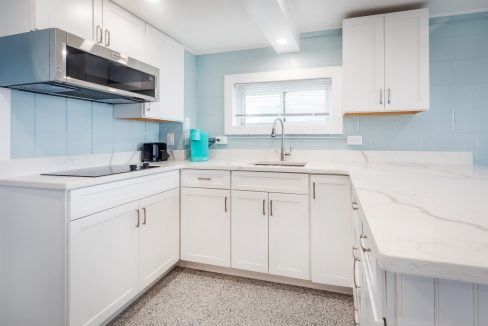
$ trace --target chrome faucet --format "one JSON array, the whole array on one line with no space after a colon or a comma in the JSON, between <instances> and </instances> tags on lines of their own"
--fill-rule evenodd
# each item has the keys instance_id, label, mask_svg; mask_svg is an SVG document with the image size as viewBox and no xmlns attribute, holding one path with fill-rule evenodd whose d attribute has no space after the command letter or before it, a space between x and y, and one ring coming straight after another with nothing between
<instances>
[{"instance_id":1,"label":"chrome faucet","mask_svg":"<svg viewBox=\"0 0 488 326\"><path fill-rule=\"evenodd\" d=\"M284 123L282 119L280 118L276 118L273 123L271 134L271 137L275 137L276 135L276 127L278 122L280 122L281 126L281 133L282 131L281 138L281 146L280 157L280 161L285 161L285 155L290 155L291 149L290 147L290 152L286 153L285 150L285 132Z\"/></svg>"}]
</instances>

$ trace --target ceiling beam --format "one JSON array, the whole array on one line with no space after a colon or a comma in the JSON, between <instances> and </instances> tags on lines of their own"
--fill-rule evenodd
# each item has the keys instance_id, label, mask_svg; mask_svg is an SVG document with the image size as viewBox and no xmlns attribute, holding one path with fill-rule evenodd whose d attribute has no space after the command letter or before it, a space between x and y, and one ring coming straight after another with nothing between
<instances>
[{"instance_id":1,"label":"ceiling beam","mask_svg":"<svg viewBox=\"0 0 488 326\"><path fill-rule=\"evenodd\" d=\"M263 35L264 35L270 44L278 53L293 52L299 51L299 37L290 15L289 4L289 0L241 0L242 4Z\"/></svg>"}]
</instances>

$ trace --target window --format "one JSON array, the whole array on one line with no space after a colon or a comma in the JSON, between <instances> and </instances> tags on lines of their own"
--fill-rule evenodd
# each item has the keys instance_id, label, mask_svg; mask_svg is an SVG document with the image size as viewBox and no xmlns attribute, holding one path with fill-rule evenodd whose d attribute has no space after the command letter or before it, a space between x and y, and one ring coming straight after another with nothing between
<instances>
[{"instance_id":1,"label":"window","mask_svg":"<svg viewBox=\"0 0 488 326\"><path fill-rule=\"evenodd\" d=\"M250 134L269 134L274 119L282 118L285 123L286 134L335 134L342 133L342 118L340 76L340 68L336 67L318 68L273 72L233 75L225 75L226 114L226 134Z\"/></svg>"}]
</instances>

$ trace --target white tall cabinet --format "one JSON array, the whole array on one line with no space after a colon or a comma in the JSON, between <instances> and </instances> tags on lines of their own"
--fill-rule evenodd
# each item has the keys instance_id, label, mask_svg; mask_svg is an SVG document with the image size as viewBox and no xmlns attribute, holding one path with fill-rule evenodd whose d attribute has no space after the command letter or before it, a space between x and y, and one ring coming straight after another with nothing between
<instances>
[{"instance_id":1,"label":"white tall cabinet","mask_svg":"<svg viewBox=\"0 0 488 326\"><path fill-rule=\"evenodd\" d=\"M428 110L429 106L429 20L428 9L414 10L347 19L343 20L343 110L345 114L416 112Z\"/></svg>"}]
</instances>

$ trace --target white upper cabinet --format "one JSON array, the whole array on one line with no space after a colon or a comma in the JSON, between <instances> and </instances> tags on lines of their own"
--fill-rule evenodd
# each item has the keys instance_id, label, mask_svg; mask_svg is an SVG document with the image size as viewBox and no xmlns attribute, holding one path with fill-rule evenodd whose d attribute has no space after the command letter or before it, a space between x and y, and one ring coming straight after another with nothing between
<instances>
[{"instance_id":1,"label":"white upper cabinet","mask_svg":"<svg viewBox=\"0 0 488 326\"><path fill-rule=\"evenodd\" d=\"M344 20L343 25L343 78L344 82L343 93L343 108L344 112L359 112L380 111L384 110L384 15L369 16Z\"/></svg>"},{"instance_id":2,"label":"white upper cabinet","mask_svg":"<svg viewBox=\"0 0 488 326\"><path fill-rule=\"evenodd\" d=\"M141 20L127 11L107 0L103 0L103 45L108 47L116 51L137 59L141 59L143 42L144 42L145 25L144 21Z\"/></svg>"},{"instance_id":3,"label":"white upper cabinet","mask_svg":"<svg viewBox=\"0 0 488 326\"><path fill-rule=\"evenodd\" d=\"M159 90L159 101L150 103L150 110L145 113L147 118L152 118L161 120L176 121L184 121L184 47L151 26L146 24L143 60L149 64L154 66L160 69Z\"/></svg>"},{"instance_id":4,"label":"white upper cabinet","mask_svg":"<svg viewBox=\"0 0 488 326\"><path fill-rule=\"evenodd\" d=\"M343 92L344 96L343 109L345 114L404 112L418 112L428 110L429 106L429 48L428 8L408 11L348 19L343 21L343 60L344 82Z\"/></svg>"},{"instance_id":5,"label":"white upper cabinet","mask_svg":"<svg viewBox=\"0 0 488 326\"><path fill-rule=\"evenodd\" d=\"M388 111L407 111L419 109L427 109L429 105L429 35L428 14L427 10L422 9L385 15L385 84L386 92L385 109Z\"/></svg>"},{"instance_id":6,"label":"white upper cabinet","mask_svg":"<svg viewBox=\"0 0 488 326\"><path fill-rule=\"evenodd\" d=\"M144 119L166 121L175 121L182 122L184 119L184 47L159 31L151 26L146 24L143 45L143 52L141 58L144 62L159 68L160 72L158 83L159 97L158 101L154 102L117 105L114 106L114 118L140 119Z\"/></svg>"},{"instance_id":7,"label":"white upper cabinet","mask_svg":"<svg viewBox=\"0 0 488 326\"><path fill-rule=\"evenodd\" d=\"M87 0L4 0L0 2L0 36L27 32L32 30L50 28L54 27L65 30L86 39L92 40L94 38L93 27L93 0Z\"/></svg>"},{"instance_id":8,"label":"white upper cabinet","mask_svg":"<svg viewBox=\"0 0 488 326\"><path fill-rule=\"evenodd\" d=\"M36 29L41 29L55 27L69 32L85 39L93 39L93 0L35 0L36 22Z\"/></svg>"}]
</instances>

